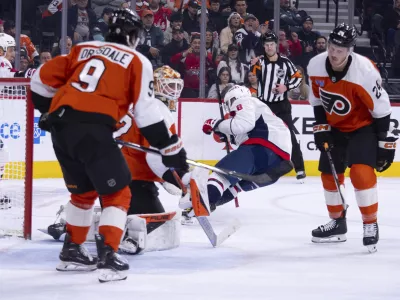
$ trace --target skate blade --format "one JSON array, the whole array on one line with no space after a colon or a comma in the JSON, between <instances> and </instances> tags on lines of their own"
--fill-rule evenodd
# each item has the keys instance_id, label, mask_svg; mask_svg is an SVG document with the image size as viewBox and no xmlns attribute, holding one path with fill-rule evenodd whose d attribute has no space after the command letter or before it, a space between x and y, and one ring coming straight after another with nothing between
<instances>
[{"instance_id":1,"label":"skate blade","mask_svg":"<svg viewBox=\"0 0 400 300\"><path fill-rule=\"evenodd\" d=\"M297 179L297 183L300 184L304 184L305 182L305 180L303 179Z\"/></svg>"},{"instance_id":2,"label":"skate blade","mask_svg":"<svg viewBox=\"0 0 400 300\"><path fill-rule=\"evenodd\" d=\"M372 244L374 245L368 245L366 246L369 252L369 253L373 253L377 252L377 249L376 244Z\"/></svg>"},{"instance_id":3,"label":"skate blade","mask_svg":"<svg viewBox=\"0 0 400 300\"><path fill-rule=\"evenodd\" d=\"M62 260L56 268L57 271L66 272L89 272L93 271L97 269L97 265L96 264L89 266L91 265L86 265L74 262L64 262Z\"/></svg>"},{"instance_id":4,"label":"skate blade","mask_svg":"<svg viewBox=\"0 0 400 300\"><path fill-rule=\"evenodd\" d=\"M98 278L99 282L102 283L114 281L126 280L127 278L127 272L129 271L117 271L110 269L100 269L100 274Z\"/></svg>"},{"instance_id":5,"label":"skate blade","mask_svg":"<svg viewBox=\"0 0 400 300\"><path fill-rule=\"evenodd\" d=\"M341 235L337 235L324 238L314 237L312 237L312 242L317 243L334 243L345 242L347 239L345 234Z\"/></svg>"}]
</instances>

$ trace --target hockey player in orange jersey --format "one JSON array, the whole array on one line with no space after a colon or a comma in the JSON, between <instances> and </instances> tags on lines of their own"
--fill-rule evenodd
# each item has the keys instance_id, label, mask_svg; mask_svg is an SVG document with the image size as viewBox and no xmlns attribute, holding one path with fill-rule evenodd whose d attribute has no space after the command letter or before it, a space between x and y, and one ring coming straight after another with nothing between
<instances>
[{"instance_id":1,"label":"hockey player in orange jersey","mask_svg":"<svg viewBox=\"0 0 400 300\"><path fill-rule=\"evenodd\" d=\"M129 186L132 195L128 212L128 221L126 227L126 234L118 249L127 254L136 254L142 251L161 250L169 249L179 245L179 216L175 211L166 213L158 195L158 189L155 182L162 184L165 189L173 195L180 196L181 192L171 170L163 164L160 156L135 150L123 146L122 151L132 175L132 180ZM168 66L164 66L154 71L154 88L155 98L160 100L158 104L160 111L164 117L164 121L171 134L176 134L176 127L170 110L175 110L177 100L183 88L183 81L180 77L180 74ZM149 143L141 133L134 119L133 112L129 112L120 122L117 130L114 134L115 138L149 147ZM49 226L47 230L40 230L47 233L57 240L63 240L65 231L65 220L63 215L60 222ZM93 240L93 233L98 232L98 214L93 219L87 240ZM146 224L137 219L137 215L147 220L147 231ZM145 239L138 240L138 232L142 232ZM159 244L156 239L164 241ZM154 228L159 228L156 232Z\"/></svg>"},{"instance_id":2,"label":"hockey player in orange jersey","mask_svg":"<svg viewBox=\"0 0 400 300\"><path fill-rule=\"evenodd\" d=\"M363 243L370 252L375 252L379 237L377 218L378 207L377 178L374 171L383 172L389 168L394 159L397 136L393 135L390 129L390 123L391 107L388 95L382 87L382 81L379 72L370 60L352 51L356 42L357 32L355 27L340 23L330 34L327 52L318 55L311 60L308 66L308 73L311 81L310 102L313 107L316 121L314 128L314 136L316 145L321 151L319 166L327 207L331 221L312 231L312 241L317 243L326 242L346 242L347 225L346 220L346 210L335 184L324 146L327 142L331 152L340 183L344 185L344 172L346 168L350 167L350 178L355 190L355 196L360 210L364 228Z\"/></svg>"},{"instance_id":3,"label":"hockey player in orange jersey","mask_svg":"<svg viewBox=\"0 0 400 300\"><path fill-rule=\"evenodd\" d=\"M131 106L136 124L150 145L160 150L162 161L165 166L184 170L188 169L185 150L177 135L171 135L167 128L154 96L152 67L149 61L135 50L142 28L140 17L133 11L125 9L115 11L110 19L109 32L105 42L92 42L82 43L74 47L69 55L58 57L46 63L39 68L32 79L31 86L34 105L42 114L38 125L43 129L51 132L54 150L61 167L66 185L71 194L71 200L67 207L67 234L60 256L61 264L56 268L61 271L101 269L99 282L127 279L128 262L116 254L124 230L131 197L129 186L132 177L126 162L113 137L113 130ZM102 199L103 209L99 225L99 233L96 237L98 260L92 257L82 245L90 228L94 200L100 195Z\"/></svg>"}]
</instances>

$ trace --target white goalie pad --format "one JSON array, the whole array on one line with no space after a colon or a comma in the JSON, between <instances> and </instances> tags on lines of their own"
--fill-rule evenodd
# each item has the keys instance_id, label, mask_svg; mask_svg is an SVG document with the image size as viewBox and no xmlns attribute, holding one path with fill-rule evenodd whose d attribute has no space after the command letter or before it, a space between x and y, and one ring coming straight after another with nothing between
<instances>
[{"instance_id":1,"label":"white goalie pad","mask_svg":"<svg viewBox=\"0 0 400 300\"><path fill-rule=\"evenodd\" d=\"M139 217L144 219L146 222L147 235L146 239L145 252L158 251L166 250L176 248L180 245L180 236L181 224L180 220L181 212L179 211L175 211L171 212L155 214L149 214L139 215Z\"/></svg>"}]
</instances>

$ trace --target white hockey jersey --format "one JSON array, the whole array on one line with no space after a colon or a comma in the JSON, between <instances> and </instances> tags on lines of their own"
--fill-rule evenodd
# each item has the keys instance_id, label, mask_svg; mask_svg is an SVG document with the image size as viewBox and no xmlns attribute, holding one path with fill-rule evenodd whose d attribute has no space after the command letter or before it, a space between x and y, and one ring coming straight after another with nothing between
<instances>
[{"instance_id":1,"label":"white hockey jersey","mask_svg":"<svg viewBox=\"0 0 400 300\"><path fill-rule=\"evenodd\" d=\"M218 130L228 136L233 135L236 145L248 144L246 145L258 144L270 149L285 160L290 160L290 157L292 148L290 132L286 124L281 119L274 115L268 106L255 97L246 97L235 100L231 105L231 118L223 121L218 125Z\"/></svg>"},{"instance_id":2,"label":"white hockey jersey","mask_svg":"<svg viewBox=\"0 0 400 300\"><path fill-rule=\"evenodd\" d=\"M16 71L14 70L12 65L9 60L7 60L4 56L0 56L0 78L13 78Z\"/></svg>"},{"instance_id":3,"label":"white hockey jersey","mask_svg":"<svg viewBox=\"0 0 400 300\"><path fill-rule=\"evenodd\" d=\"M344 77L342 78L336 78L327 68L326 62L328 58L327 51L311 59L308 66L308 72L311 84L310 89L309 100L312 106L323 106L328 123L332 126L344 132L351 132L365 126L369 125L373 122L373 118L381 118L391 114L391 108L388 94L382 87L382 80L379 72L372 61L367 58L355 53L350 54L351 63Z\"/></svg>"}]
</instances>

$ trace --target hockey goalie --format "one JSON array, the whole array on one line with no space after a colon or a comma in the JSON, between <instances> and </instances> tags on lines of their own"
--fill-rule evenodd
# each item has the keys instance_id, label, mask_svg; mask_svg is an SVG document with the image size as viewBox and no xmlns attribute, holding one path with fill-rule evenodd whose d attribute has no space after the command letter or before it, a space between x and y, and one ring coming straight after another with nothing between
<instances>
[{"instance_id":1,"label":"hockey goalie","mask_svg":"<svg viewBox=\"0 0 400 300\"><path fill-rule=\"evenodd\" d=\"M132 176L132 180L129 187L132 195L124 234L119 248L120 252L127 254L138 254L144 252L170 249L180 246L180 211L166 212L159 198L158 188L155 183L159 183L171 194L178 196L181 192L172 172L162 164L161 157L154 154L146 153L123 147L122 152L129 166ZM183 87L183 82L179 73L168 66L164 66L154 71L154 86L155 96L159 101L159 108L163 115L166 125L171 134L176 134L176 128L170 110L174 110ZM138 144L147 147L151 147L147 141L140 132L134 120L132 112L129 112L120 122L114 137L121 140ZM57 240L63 240L66 232L66 223L62 212L69 207L62 206L57 215L57 220L60 216L60 222L49 226L47 230L40 230L47 233ZM87 239L94 242L94 234L97 233L101 211L101 207L96 207L94 213L92 224ZM178 174L182 177L185 174Z\"/></svg>"}]
</instances>

